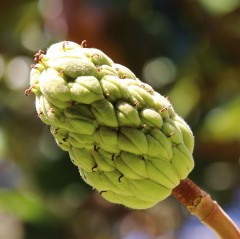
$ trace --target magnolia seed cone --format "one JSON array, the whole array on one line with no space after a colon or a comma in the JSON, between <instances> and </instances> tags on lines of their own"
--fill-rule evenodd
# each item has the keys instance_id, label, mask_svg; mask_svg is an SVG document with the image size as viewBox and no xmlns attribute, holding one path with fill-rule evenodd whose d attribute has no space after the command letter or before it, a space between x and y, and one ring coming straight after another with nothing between
<instances>
[{"instance_id":1,"label":"magnolia seed cone","mask_svg":"<svg viewBox=\"0 0 240 239\"><path fill-rule=\"evenodd\" d=\"M72 161L79 169L82 179L94 188L106 199L111 202L124 205L131 208L140 209L149 208L169 196L174 188L190 173L194 166L192 155L194 140L191 130L184 120L175 113L168 99L153 90L151 86L142 82L127 68L119 64L114 63L108 56L98 49L88 48L69 41L64 41L51 46L45 54L41 50L35 54L36 65L32 66L30 77L30 87L26 93L34 92L36 96L36 107L39 118L50 127L51 132L57 143L63 150L68 151Z\"/></svg>"}]
</instances>

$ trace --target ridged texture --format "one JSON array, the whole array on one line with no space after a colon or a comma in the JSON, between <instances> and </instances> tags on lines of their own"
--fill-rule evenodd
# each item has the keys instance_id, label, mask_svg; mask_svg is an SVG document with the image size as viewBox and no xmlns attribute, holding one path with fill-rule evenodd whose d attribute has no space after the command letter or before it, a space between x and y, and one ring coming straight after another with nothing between
<instances>
[{"instance_id":1,"label":"ridged texture","mask_svg":"<svg viewBox=\"0 0 240 239\"><path fill-rule=\"evenodd\" d=\"M187 124L174 111L168 99L153 90L151 86L142 82L127 68L114 62L100 50L92 48L87 48L72 42L61 42L53 45L48 49L46 55L40 50L35 56L36 63L31 71L31 86L28 91L36 93L36 107L39 118L50 127L51 132L57 143L63 150L68 151L72 162L77 166L84 181L100 192L103 197L111 202L121 204L131 208L141 209L148 208L169 196L174 188L179 184L180 180L185 179L193 168L194 164L192 156L194 141L192 133Z\"/></svg>"}]
</instances>

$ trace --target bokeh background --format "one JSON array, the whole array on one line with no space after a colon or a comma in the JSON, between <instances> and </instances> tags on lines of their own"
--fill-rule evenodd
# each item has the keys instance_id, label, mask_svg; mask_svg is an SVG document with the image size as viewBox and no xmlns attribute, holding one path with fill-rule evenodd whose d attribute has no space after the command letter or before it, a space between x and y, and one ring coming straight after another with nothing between
<instances>
[{"instance_id":1,"label":"bokeh background","mask_svg":"<svg viewBox=\"0 0 240 239\"><path fill-rule=\"evenodd\" d=\"M33 54L40 49L45 49L55 41L70 40L80 43L86 39L89 47L96 47L107 53L114 61L127 66L142 80L150 84L163 95L170 97L175 109L190 125L195 134L196 144L194 155L196 166L190 177L205 190L210 193L236 222L240 226L240 4L239 0L84 0L13 0L1 2L0 13L0 239L159 239L216 239L214 235L195 218L189 215L175 199L170 197L149 210L134 211L121 206L108 203L80 179L77 168L70 162L68 155L57 147L47 127L41 123L36 114L34 106L34 96L25 97L24 91L29 85L29 76L30 66L33 62Z\"/></svg>"}]
</instances>

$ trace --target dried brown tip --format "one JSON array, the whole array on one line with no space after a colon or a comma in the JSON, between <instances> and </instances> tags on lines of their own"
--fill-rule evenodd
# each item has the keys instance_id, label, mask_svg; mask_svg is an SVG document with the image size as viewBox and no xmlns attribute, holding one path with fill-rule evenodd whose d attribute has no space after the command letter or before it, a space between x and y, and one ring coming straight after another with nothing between
<instances>
[{"instance_id":1,"label":"dried brown tip","mask_svg":"<svg viewBox=\"0 0 240 239\"><path fill-rule=\"evenodd\" d=\"M32 91L32 88L35 86L30 86L29 88L24 91L26 92L24 92L26 96L29 96Z\"/></svg>"},{"instance_id":2,"label":"dried brown tip","mask_svg":"<svg viewBox=\"0 0 240 239\"><path fill-rule=\"evenodd\" d=\"M82 48L87 47L87 42L88 41L84 40L80 43L82 44L80 45Z\"/></svg>"},{"instance_id":3,"label":"dried brown tip","mask_svg":"<svg viewBox=\"0 0 240 239\"><path fill-rule=\"evenodd\" d=\"M40 62L43 56L44 51L40 49L37 53L34 54L34 60L36 63Z\"/></svg>"},{"instance_id":4,"label":"dried brown tip","mask_svg":"<svg viewBox=\"0 0 240 239\"><path fill-rule=\"evenodd\" d=\"M70 44L69 43L68 41L64 41L62 46L64 51L66 51L66 45Z\"/></svg>"}]
</instances>

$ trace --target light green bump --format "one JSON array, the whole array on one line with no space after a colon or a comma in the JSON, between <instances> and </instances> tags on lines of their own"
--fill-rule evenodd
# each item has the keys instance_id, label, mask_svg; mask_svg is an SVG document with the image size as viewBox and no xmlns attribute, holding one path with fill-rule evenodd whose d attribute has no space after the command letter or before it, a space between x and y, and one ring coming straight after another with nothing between
<instances>
[{"instance_id":1,"label":"light green bump","mask_svg":"<svg viewBox=\"0 0 240 239\"><path fill-rule=\"evenodd\" d=\"M74 164L78 167L80 167L87 171L88 172L92 172L96 164L92 156L91 151L83 148L80 148L70 147L69 152L70 157L73 163Z\"/></svg>"},{"instance_id":2,"label":"light green bump","mask_svg":"<svg viewBox=\"0 0 240 239\"><path fill-rule=\"evenodd\" d=\"M131 95L128 88L125 83L125 81L123 81L117 77L115 76L111 76L107 75L103 77L100 82L101 85L105 96L109 101L113 102L120 99L128 99L132 96Z\"/></svg>"},{"instance_id":3,"label":"light green bump","mask_svg":"<svg viewBox=\"0 0 240 239\"><path fill-rule=\"evenodd\" d=\"M140 176L146 178L148 178L149 177L146 166L145 160L143 156L141 156L134 154L126 152L122 152L121 155L122 162L130 168L128 169L130 169Z\"/></svg>"},{"instance_id":4,"label":"light green bump","mask_svg":"<svg viewBox=\"0 0 240 239\"><path fill-rule=\"evenodd\" d=\"M132 179L134 180L129 181L130 187L138 198L141 200L153 202L160 201L164 199L170 195L172 190L169 189L149 179L140 180L136 180Z\"/></svg>"},{"instance_id":5,"label":"light green bump","mask_svg":"<svg viewBox=\"0 0 240 239\"><path fill-rule=\"evenodd\" d=\"M36 96L35 102L35 106L37 113L38 117L40 118L42 122L48 125L50 125L50 122L46 115L46 113L45 106L43 102L44 98L44 96L40 95L42 96Z\"/></svg>"},{"instance_id":6,"label":"light green bump","mask_svg":"<svg viewBox=\"0 0 240 239\"><path fill-rule=\"evenodd\" d=\"M94 135L89 135L77 133L69 132L69 144L70 144L75 147L77 147L89 149L93 149L95 144L95 140L93 136Z\"/></svg>"},{"instance_id":7,"label":"light green bump","mask_svg":"<svg viewBox=\"0 0 240 239\"><path fill-rule=\"evenodd\" d=\"M82 52L87 56L90 61L91 62L95 65L99 67L99 66L106 65L110 66L114 63L113 62L110 57L109 57L104 53L100 50L95 48L82 48Z\"/></svg>"},{"instance_id":8,"label":"light green bump","mask_svg":"<svg viewBox=\"0 0 240 239\"><path fill-rule=\"evenodd\" d=\"M68 84L69 86L72 100L77 102L78 103L90 104L96 101L104 98L99 82L94 76L80 76L82 77L77 77L75 81Z\"/></svg>"},{"instance_id":9,"label":"light green bump","mask_svg":"<svg viewBox=\"0 0 240 239\"><path fill-rule=\"evenodd\" d=\"M151 94L146 91L146 90L139 86L131 85L130 87L129 85L129 90L131 95L135 97L140 103L141 105L146 106L150 108L151 108L152 105L153 107L154 101Z\"/></svg>"},{"instance_id":10,"label":"light green bump","mask_svg":"<svg viewBox=\"0 0 240 239\"><path fill-rule=\"evenodd\" d=\"M91 110L97 121L99 125L107 126L112 127L118 127L118 123L114 109L114 107L108 100L104 99L103 99L93 103L91 106Z\"/></svg>"},{"instance_id":11,"label":"light green bump","mask_svg":"<svg viewBox=\"0 0 240 239\"><path fill-rule=\"evenodd\" d=\"M71 101L71 96L69 88L67 83L61 76L61 74L55 70L51 68L49 68L47 69L41 73L39 80L40 89L44 95L48 96L53 99L65 102L67 102ZM52 102L53 104L55 103L53 102Z\"/></svg>"},{"instance_id":12,"label":"light green bump","mask_svg":"<svg viewBox=\"0 0 240 239\"><path fill-rule=\"evenodd\" d=\"M96 163L100 170L108 172L106 171L114 171L116 168L114 164L112 163L112 159L110 158L104 157L104 155L102 155L98 150L94 150L93 149L92 154Z\"/></svg>"},{"instance_id":13,"label":"light green bump","mask_svg":"<svg viewBox=\"0 0 240 239\"><path fill-rule=\"evenodd\" d=\"M126 78L129 79L136 79L136 78L135 74L126 67L120 64L116 64L116 63L112 65L113 68L117 73L119 77L119 78L126 79Z\"/></svg>"},{"instance_id":14,"label":"light green bump","mask_svg":"<svg viewBox=\"0 0 240 239\"><path fill-rule=\"evenodd\" d=\"M190 128L182 118L178 116L175 116L174 119L175 124L179 127L180 131L181 131L184 143L191 153L193 152L194 146L194 137L192 132Z\"/></svg>"},{"instance_id":15,"label":"light green bump","mask_svg":"<svg viewBox=\"0 0 240 239\"><path fill-rule=\"evenodd\" d=\"M178 174L180 179L182 180L186 178L190 170L191 171L193 169L194 165L193 161L192 156L185 152L187 151L183 150L183 147L173 147L173 157L171 161L171 162Z\"/></svg>"},{"instance_id":16,"label":"light green bump","mask_svg":"<svg viewBox=\"0 0 240 239\"><path fill-rule=\"evenodd\" d=\"M119 126L130 126L139 127L141 123L141 121L137 109L130 104L124 101L118 101L115 105L117 119L118 119Z\"/></svg>"},{"instance_id":17,"label":"light green bump","mask_svg":"<svg viewBox=\"0 0 240 239\"><path fill-rule=\"evenodd\" d=\"M89 106L85 104L75 104L74 102L74 104L64 109L64 111L63 111L65 116L70 118L77 119L94 119L94 116Z\"/></svg>"},{"instance_id":18,"label":"light green bump","mask_svg":"<svg viewBox=\"0 0 240 239\"><path fill-rule=\"evenodd\" d=\"M146 162L146 166L147 174L149 175L149 179L161 185L166 188L171 189L173 189L175 186L175 184L170 180L169 179L162 170L158 170L160 169L154 165L150 160L147 160Z\"/></svg>"},{"instance_id":19,"label":"light green bump","mask_svg":"<svg viewBox=\"0 0 240 239\"><path fill-rule=\"evenodd\" d=\"M48 61L48 65L47 63L48 68L54 69L59 72L62 73L71 78L75 78L81 76L96 75L96 68L94 64L83 58L83 59L74 58L66 57L62 57L60 58L51 60L53 61Z\"/></svg>"},{"instance_id":20,"label":"light green bump","mask_svg":"<svg viewBox=\"0 0 240 239\"><path fill-rule=\"evenodd\" d=\"M171 142L175 144L179 144L183 143L183 137L178 127L175 123L176 122L174 122L170 120L165 120L163 123L163 125L161 129L162 131Z\"/></svg>"},{"instance_id":21,"label":"light green bump","mask_svg":"<svg viewBox=\"0 0 240 239\"><path fill-rule=\"evenodd\" d=\"M144 176L140 175L140 173L136 172L130 167L128 165L125 161L127 160L125 159L124 161L124 159L121 154L121 156L117 156L115 160L114 161L117 169L126 177L130 179L144 179Z\"/></svg>"},{"instance_id":22,"label":"light green bump","mask_svg":"<svg viewBox=\"0 0 240 239\"><path fill-rule=\"evenodd\" d=\"M157 202L152 202L140 200L141 199L136 198L136 196L123 196L115 193L111 191L106 191L108 192L103 192L101 195L107 200L113 203L122 204L130 208L140 209L144 209L149 208L155 205L156 203Z\"/></svg>"},{"instance_id":23,"label":"light green bump","mask_svg":"<svg viewBox=\"0 0 240 239\"><path fill-rule=\"evenodd\" d=\"M74 42L70 41L62 41L64 42L59 42L51 45L47 50L46 55L50 56L51 55L53 56L60 53L64 52L68 52L72 50L75 50L82 47L78 44Z\"/></svg>"},{"instance_id":24,"label":"light green bump","mask_svg":"<svg viewBox=\"0 0 240 239\"><path fill-rule=\"evenodd\" d=\"M101 66L97 68L97 72L96 77L100 80L105 76L118 76L117 71L115 69L108 65L101 65Z\"/></svg>"},{"instance_id":25,"label":"light green bump","mask_svg":"<svg viewBox=\"0 0 240 239\"><path fill-rule=\"evenodd\" d=\"M143 133L139 130L135 128L129 127L121 127L120 131L119 132L118 140L119 148L124 151L138 155L147 154L148 150L148 145L146 137L144 133Z\"/></svg>"},{"instance_id":26,"label":"light green bump","mask_svg":"<svg viewBox=\"0 0 240 239\"><path fill-rule=\"evenodd\" d=\"M151 127L159 128L159 130L162 126L163 122L162 118L160 114L154 110L149 108L144 108L140 110L140 115L142 122L146 124Z\"/></svg>"},{"instance_id":27,"label":"light green bump","mask_svg":"<svg viewBox=\"0 0 240 239\"><path fill-rule=\"evenodd\" d=\"M178 185L180 181L180 179L178 175L176 170L173 165L165 160L160 159L156 157L148 157L147 160L151 162L151 164L155 166L163 175L175 185Z\"/></svg>"},{"instance_id":28,"label":"light green bump","mask_svg":"<svg viewBox=\"0 0 240 239\"><path fill-rule=\"evenodd\" d=\"M165 134L162 133L162 131L155 128L155 129L150 130L148 134L146 135L148 142L149 147L148 148L148 155L152 157L157 157L162 158L166 160L171 160L171 159L173 155L172 148L172 144L165 135Z\"/></svg>"},{"instance_id":29,"label":"light green bump","mask_svg":"<svg viewBox=\"0 0 240 239\"><path fill-rule=\"evenodd\" d=\"M107 127L99 127L96 131L94 135L96 144L97 146L106 151L114 154L115 153L119 153L120 151L118 144L118 138L117 131L118 130Z\"/></svg>"}]
</instances>

